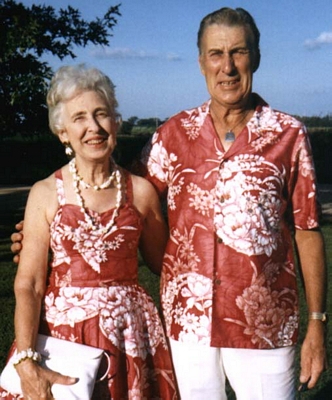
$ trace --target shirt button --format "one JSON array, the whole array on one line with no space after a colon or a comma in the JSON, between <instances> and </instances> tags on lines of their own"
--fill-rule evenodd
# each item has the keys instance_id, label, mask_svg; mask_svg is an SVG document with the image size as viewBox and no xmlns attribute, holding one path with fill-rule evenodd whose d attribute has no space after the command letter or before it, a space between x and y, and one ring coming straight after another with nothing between
<instances>
[{"instance_id":1,"label":"shirt button","mask_svg":"<svg viewBox=\"0 0 332 400\"><path fill-rule=\"evenodd\" d=\"M221 284L221 280L219 279L215 279L215 281L214 281L216 285L220 285Z\"/></svg>"},{"instance_id":2,"label":"shirt button","mask_svg":"<svg viewBox=\"0 0 332 400\"><path fill-rule=\"evenodd\" d=\"M219 243L223 243L223 242L222 238L218 237L217 242Z\"/></svg>"}]
</instances>

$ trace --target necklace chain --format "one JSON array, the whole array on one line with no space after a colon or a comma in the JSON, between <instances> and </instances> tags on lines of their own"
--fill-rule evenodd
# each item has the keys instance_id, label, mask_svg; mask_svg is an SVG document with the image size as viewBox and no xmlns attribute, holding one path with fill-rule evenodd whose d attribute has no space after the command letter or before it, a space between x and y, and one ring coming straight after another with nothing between
<instances>
[{"instance_id":1,"label":"necklace chain","mask_svg":"<svg viewBox=\"0 0 332 400\"><path fill-rule=\"evenodd\" d=\"M227 142L234 142L235 140L235 135L234 130L245 120L249 113L250 109L249 108L240 121L235 124L232 128L230 128L226 131L225 140ZM220 120L215 112L212 110L217 119L220 123Z\"/></svg>"},{"instance_id":2,"label":"necklace chain","mask_svg":"<svg viewBox=\"0 0 332 400\"><path fill-rule=\"evenodd\" d=\"M119 209L121 205L122 199L122 180L121 173L119 169L113 161L114 169L112 175L103 183L105 184L100 185L100 189L94 189L97 190L103 189L110 186L113 181L115 177L117 191L116 200L116 205L111 219L106 226L101 225L97 226L94 219L88 212L85 206L83 198L80 191L80 185L83 181L85 185L86 184L80 176L79 176L76 165L76 160L74 157L69 163L69 170L73 178L73 187L76 194L78 205L79 205L89 229L105 234L111 230L119 213ZM102 187L113 177L107 187Z\"/></svg>"}]
</instances>

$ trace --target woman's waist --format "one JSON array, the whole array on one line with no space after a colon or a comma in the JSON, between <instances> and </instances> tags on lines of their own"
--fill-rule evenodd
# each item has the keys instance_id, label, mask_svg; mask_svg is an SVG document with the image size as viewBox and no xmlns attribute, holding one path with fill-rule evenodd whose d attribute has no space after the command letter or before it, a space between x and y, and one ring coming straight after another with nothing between
<instances>
[{"instance_id":1,"label":"woman's waist","mask_svg":"<svg viewBox=\"0 0 332 400\"><path fill-rule=\"evenodd\" d=\"M104 279L101 279L97 280L74 280L72 281L70 286L77 287L102 287L121 286L127 286L138 285L138 280L136 279L110 279L102 280Z\"/></svg>"},{"instance_id":2,"label":"woman's waist","mask_svg":"<svg viewBox=\"0 0 332 400\"><path fill-rule=\"evenodd\" d=\"M69 276L62 277L57 274L51 274L48 281L48 286L53 287L78 287L82 288L89 287L100 287L123 286L127 286L138 285L138 279L137 274L131 278L125 277L114 277L110 278L106 277L91 278L87 277L67 277Z\"/></svg>"},{"instance_id":3,"label":"woman's waist","mask_svg":"<svg viewBox=\"0 0 332 400\"><path fill-rule=\"evenodd\" d=\"M53 264L50 272L49 279L50 285L58 287L68 286L83 287L104 287L120 285L132 285L138 283L138 270L137 259L117 260L113 263L103 263L91 265L83 261L76 258L72 258L70 263L61 263L57 265Z\"/></svg>"}]
</instances>

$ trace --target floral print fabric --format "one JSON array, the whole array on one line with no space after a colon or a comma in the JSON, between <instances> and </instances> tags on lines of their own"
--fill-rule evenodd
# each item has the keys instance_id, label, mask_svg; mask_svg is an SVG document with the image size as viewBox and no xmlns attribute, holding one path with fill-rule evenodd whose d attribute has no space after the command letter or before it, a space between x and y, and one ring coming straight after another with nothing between
<instances>
[{"instance_id":1,"label":"floral print fabric","mask_svg":"<svg viewBox=\"0 0 332 400\"><path fill-rule=\"evenodd\" d=\"M107 379L96 384L93 399L164 399L169 400L177 399L176 385L171 361L162 324L157 310L150 296L138 285L137 276L138 269L137 256L138 243L142 227L141 217L132 203L132 191L130 175L126 173L126 203L121 207L115 226L106 234L98 235L87 228L83 215L78 205L66 204L61 171L56 171L57 187L60 206L51 226L51 247L54 254L49 282L45 296L40 329L42 333L64 339L105 349L111 358L111 367ZM105 226L112 217L113 209L100 214L93 213L100 224ZM20 398L7 393L0 388L1 399ZM101 376L106 371L102 367Z\"/></svg>"},{"instance_id":2,"label":"floral print fabric","mask_svg":"<svg viewBox=\"0 0 332 400\"><path fill-rule=\"evenodd\" d=\"M253 116L229 150L225 152L214 128L209 109L210 101L192 110L184 111L168 120L155 134L143 153L141 171L155 186L161 196L167 194L170 237L164 259L162 279L162 305L169 337L179 341L219 347L250 348L275 348L294 344L297 338L299 321L295 266L292 248L292 225L297 229L312 229L318 227L319 209L316 200L315 174L308 136L304 126L291 116L271 109L259 96L254 95L257 106Z\"/></svg>"}]
</instances>

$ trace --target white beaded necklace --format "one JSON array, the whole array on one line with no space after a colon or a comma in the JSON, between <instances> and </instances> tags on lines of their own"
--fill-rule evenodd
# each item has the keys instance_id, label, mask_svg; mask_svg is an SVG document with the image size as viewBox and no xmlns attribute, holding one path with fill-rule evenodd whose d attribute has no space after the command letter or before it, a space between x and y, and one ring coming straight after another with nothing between
<instances>
[{"instance_id":1,"label":"white beaded necklace","mask_svg":"<svg viewBox=\"0 0 332 400\"><path fill-rule=\"evenodd\" d=\"M115 219L118 215L122 200L122 180L121 173L119 169L113 161L113 164L115 169L110 177L101 185L100 184L100 189L94 189L97 190L104 189L109 186L114 179L114 175L115 176L117 192L116 199L116 205L111 219L106 226L96 226L93 218L89 214L86 209L84 204L84 200L81 195L80 190L80 184L82 181L86 184L83 180L78 174L76 166L76 160L74 157L69 163L69 170L72 175L73 179L73 185L77 198L78 205L79 205L89 229L105 234L114 226ZM101 187L109 181L112 176L113 176L108 186ZM88 186L91 187L91 185Z\"/></svg>"},{"instance_id":2,"label":"white beaded necklace","mask_svg":"<svg viewBox=\"0 0 332 400\"><path fill-rule=\"evenodd\" d=\"M107 180L100 185L91 185L83 180L83 178L77 174L78 180L79 178L79 183L84 189L88 189L91 188L96 191L97 191L108 188L112 183L114 181L115 175L115 171L113 171L111 175L107 178Z\"/></svg>"},{"instance_id":3,"label":"white beaded necklace","mask_svg":"<svg viewBox=\"0 0 332 400\"><path fill-rule=\"evenodd\" d=\"M107 188L111 185L114 180L116 173L115 164L112 158L111 160L111 164L114 169L111 175L107 178L105 182L104 182L100 185L92 185L84 181L84 180L79 174L74 164L74 166L73 171L74 169L75 177L76 175L79 182L79 184L85 189L93 188L95 191L99 191Z\"/></svg>"}]
</instances>

